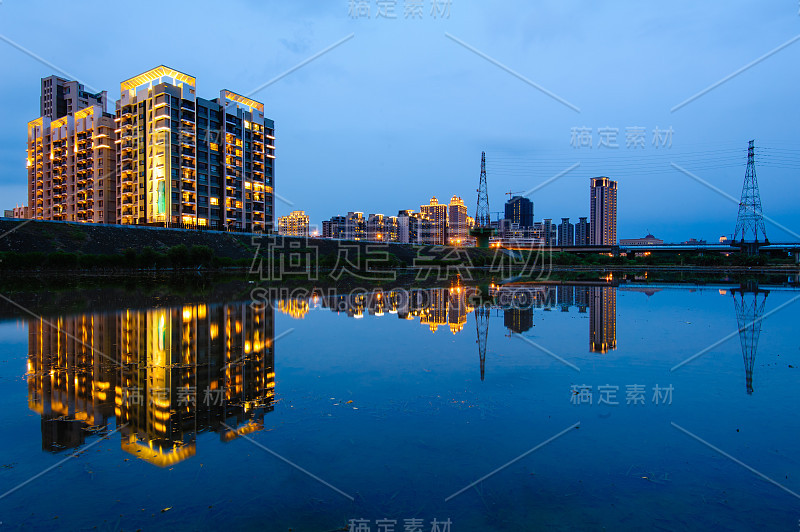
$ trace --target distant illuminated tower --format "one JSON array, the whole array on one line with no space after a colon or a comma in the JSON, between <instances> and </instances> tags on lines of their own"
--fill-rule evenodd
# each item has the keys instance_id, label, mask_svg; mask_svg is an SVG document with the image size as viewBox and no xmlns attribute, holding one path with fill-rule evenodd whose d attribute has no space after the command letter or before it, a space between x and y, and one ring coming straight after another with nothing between
<instances>
[{"instance_id":1,"label":"distant illuminated tower","mask_svg":"<svg viewBox=\"0 0 800 532\"><path fill-rule=\"evenodd\" d=\"M448 240L450 245L463 245L466 241L469 234L469 230L467 208L463 201L460 197L454 195L451 199L448 205Z\"/></svg>"},{"instance_id":2,"label":"distant illuminated tower","mask_svg":"<svg viewBox=\"0 0 800 532\"><path fill-rule=\"evenodd\" d=\"M605 246L617 245L617 182L605 177L597 178L591 178L590 191L590 245Z\"/></svg>"},{"instance_id":3,"label":"distant illuminated tower","mask_svg":"<svg viewBox=\"0 0 800 532\"><path fill-rule=\"evenodd\" d=\"M432 226L431 243L435 245L446 245L448 241L448 205L439 203L434 195L428 205L421 205L420 212L427 215L432 220Z\"/></svg>"}]
</instances>

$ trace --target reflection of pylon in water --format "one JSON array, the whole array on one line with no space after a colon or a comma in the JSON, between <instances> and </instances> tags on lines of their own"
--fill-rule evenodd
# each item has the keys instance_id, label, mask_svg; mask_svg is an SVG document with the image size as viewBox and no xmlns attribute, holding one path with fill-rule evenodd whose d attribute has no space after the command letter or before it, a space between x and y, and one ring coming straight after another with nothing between
<instances>
[{"instance_id":1,"label":"reflection of pylon in water","mask_svg":"<svg viewBox=\"0 0 800 532\"><path fill-rule=\"evenodd\" d=\"M746 374L746 387L748 395L753 393L753 370L761 328L761 323L764 312L766 299L769 292L764 290L759 290L757 285L750 285L731 290L734 300Z\"/></svg>"},{"instance_id":2,"label":"reflection of pylon in water","mask_svg":"<svg viewBox=\"0 0 800 532\"><path fill-rule=\"evenodd\" d=\"M485 367L485 361L489 319L489 311L488 306L480 305L476 307L474 312L476 320L477 338L480 360L480 368L481 380L484 381Z\"/></svg>"}]
</instances>

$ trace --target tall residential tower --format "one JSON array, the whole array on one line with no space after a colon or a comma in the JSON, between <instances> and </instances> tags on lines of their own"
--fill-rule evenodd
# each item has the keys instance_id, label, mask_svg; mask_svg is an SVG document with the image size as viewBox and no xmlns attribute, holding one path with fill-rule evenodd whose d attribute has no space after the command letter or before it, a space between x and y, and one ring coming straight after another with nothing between
<instances>
[{"instance_id":1,"label":"tall residential tower","mask_svg":"<svg viewBox=\"0 0 800 532\"><path fill-rule=\"evenodd\" d=\"M605 177L599 177L590 179L590 245L612 246L617 244L617 182Z\"/></svg>"},{"instance_id":2,"label":"tall residential tower","mask_svg":"<svg viewBox=\"0 0 800 532\"><path fill-rule=\"evenodd\" d=\"M102 105L92 105L53 120L48 116L42 116L28 123L27 134L28 211L31 219L104 223L113 223L115 219L114 121L112 115L105 113Z\"/></svg>"},{"instance_id":3,"label":"tall residential tower","mask_svg":"<svg viewBox=\"0 0 800 532\"><path fill-rule=\"evenodd\" d=\"M96 105L100 105L105 112L107 99L107 91L102 91L95 94L86 91L83 85L77 81L67 80L54 75L41 79L40 110L40 116L54 120L88 107Z\"/></svg>"},{"instance_id":4,"label":"tall residential tower","mask_svg":"<svg viewBox=\"0 0 800 532\"><path fill-rule=\"evenodd\" d=\"M264 117L264 104L227 90L220 91L219 99L207 100L197 97L194 77L162 65L122 82L120 86L121 95L116 105L118 128L117 172L119 176L117 196L117 222L124 224L145 224L259 231L273 230L274 122Z\"/></svg>"}]
</instances>

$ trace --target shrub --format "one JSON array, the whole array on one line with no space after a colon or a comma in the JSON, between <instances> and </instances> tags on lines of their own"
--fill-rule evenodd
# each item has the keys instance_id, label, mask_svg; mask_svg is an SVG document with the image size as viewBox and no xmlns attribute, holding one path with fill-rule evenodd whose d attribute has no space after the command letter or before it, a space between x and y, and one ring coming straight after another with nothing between
<instances>
[{"instance_id":1,"label":"shrub","mask_svg":"<svg viewBox=\"0 0 800 532\"><path fill-rule=\"evenodd\" d=\"M178 269L184 269L189 263L189 248L184 244L180 244L172 247L167 251L167 256L172 267Z\"/></svg>"}]
</instances>

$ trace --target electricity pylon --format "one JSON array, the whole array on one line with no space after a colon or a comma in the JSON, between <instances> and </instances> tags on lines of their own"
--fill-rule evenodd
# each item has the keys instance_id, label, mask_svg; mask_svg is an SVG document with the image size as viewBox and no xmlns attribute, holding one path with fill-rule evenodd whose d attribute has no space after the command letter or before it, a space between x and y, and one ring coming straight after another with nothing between
<instances>
[{"instance_id":1,"label":"electricity pylon","mask_svg":"<svg viewBox=\"0 0 800 532\"><path fill-rule=\"evenodd\" d=\"M750 254L757 253L759 244L769 244L766 234L762 206L755 168L754 157L754 140L749 140L747 167L740 200L736 227L733 237L734 244L739 243L744 251Z\"/></svg>"}]
</instances>

